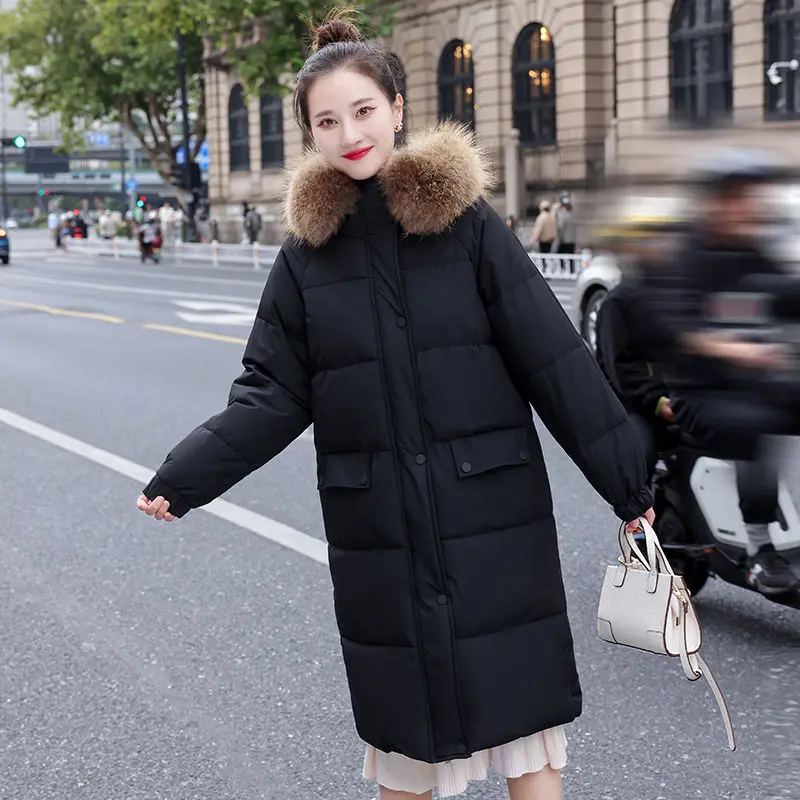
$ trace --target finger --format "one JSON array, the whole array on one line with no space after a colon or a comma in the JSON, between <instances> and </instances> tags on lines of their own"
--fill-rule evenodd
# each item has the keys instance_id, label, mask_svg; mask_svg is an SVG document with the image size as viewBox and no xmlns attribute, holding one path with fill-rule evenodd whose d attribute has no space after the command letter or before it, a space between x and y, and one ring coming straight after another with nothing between
<instances>
[{"instance_id":1,"label":"finger","mask_svg":"<svg viewBox=\"0 0 800 800\"><path fill-rule=\"evenodd\" d=\"M163 521L166 514L167 514L169 507L169 501L164 500L160 509L156 516L156 520Z\"/></svg>"},{"instance_id":2,"label":"finger","mask_svg":"<svg viewBox=\"0 0 800 800\"><path fill-rule=\"evenodd\" d=\"M165 516L165 521L170 522L174 520L175 516L171 513L168 512Z\"/></svg>"},{"instance_id":3,"label":"finger","mask_svg":"<svg viewBox=\"0 0 800 800\"><path fill-rule=\"evenodd\" d=\"M152 500L149 505L147 509L146 513L151 516L157 517L158 512L159 512L164 501L163 497L159 496Z\"/></svg>"},{"instance_id":4,"label":"finger","mask_svg":"<svg viewBox=\"0 0 800 800\"><path fill-rule=\"evenodd\" d=\"M137 507L139 510L146 511L147 507L148 507L149 501L144 495L140 495L136 502Z\"/></svg>"}]
</instances>

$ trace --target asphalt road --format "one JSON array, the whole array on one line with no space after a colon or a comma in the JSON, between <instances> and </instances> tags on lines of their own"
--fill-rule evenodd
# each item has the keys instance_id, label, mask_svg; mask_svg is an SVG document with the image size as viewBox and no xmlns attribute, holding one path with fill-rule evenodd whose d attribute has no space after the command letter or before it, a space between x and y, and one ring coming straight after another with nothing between
<instances>
[{"instance_id":1,"label":"asphalt road","mask_svg":"<svg viewBox=\"0 0 800 800\"><path fill-rule=\"evenodd\" d=\"M316 493L313 442L306 434L266 467L230 491L223 502L170 525L156 523L134 509L143 479L187 431L224 406L265 276L249 270L63 262L37 245L16 250L11 268L0 268L0 760L1 800L289 800L370 800L378 792L360 777L363 749L354 731L336 633L327 568L319 560L323 534ZM704 628L704 651L728 697L741 744L735 755L727 752L717 707L705 685L687 683L677 663L612 647L596 639L594 617L604 567L616 557L616 525L611 513L552 440L542 435L554 492L572 624L585 695L585 714L570 728L565 797L575 800L649 800L700 797L740 800L800 798L800 614L714 581L696 601ZM500 780L495 776L470 788L464 800L503 798ZM295 549L274 543L282 535Z\"/></svg>"}]
</instances>

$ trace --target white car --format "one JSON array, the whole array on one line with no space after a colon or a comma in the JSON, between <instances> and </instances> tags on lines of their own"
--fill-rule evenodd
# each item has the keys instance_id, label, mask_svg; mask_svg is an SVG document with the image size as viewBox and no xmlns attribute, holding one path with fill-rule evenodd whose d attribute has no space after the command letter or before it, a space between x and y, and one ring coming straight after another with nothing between
<instances>
[{"instance_id":1,"label":"white car","mask_svg":"<svg viewBox=\"0 0 800 800\"><path fill-rule=\"evenodd\" d=\"M617 262L611 254L599 254L592 258L588 266L580 272L575 284L572 307L573 323L594 352L596 348L596 336L597 316L601 305L607 295L620 281L621 275Z\"/></svg>"}]
</instances>

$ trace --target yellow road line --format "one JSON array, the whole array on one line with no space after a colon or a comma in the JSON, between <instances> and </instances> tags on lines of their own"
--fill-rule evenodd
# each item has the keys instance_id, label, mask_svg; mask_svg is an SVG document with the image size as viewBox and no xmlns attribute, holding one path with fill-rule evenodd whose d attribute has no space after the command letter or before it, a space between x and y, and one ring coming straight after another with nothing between
<instances>
[{"instance_id":1,"label":"yellow road line","mask_svg":"<svg viewBox=\"0 0 800 800\"><path fill-rule=\"evenodd\" d=\"M54 315L74 317L89 319L116 324L121 324L125 321L120 318L107 315L84 312L80 312L67 309L63 309L32 303L0 299L1 304L13 306L35 310Z\"/></svg>"},{"instance_id":2,"label":"yellow road line","mask_svg":"<svg viewBox=\"0 0 800 800\"><path fill-rule=\"evenodd\" d=\"M172 333L200 338L209 339L225 342L239 344L246 344L248 339L203 331L157 324L143 324L143 328Z\"/></svg>"}]
</instances>

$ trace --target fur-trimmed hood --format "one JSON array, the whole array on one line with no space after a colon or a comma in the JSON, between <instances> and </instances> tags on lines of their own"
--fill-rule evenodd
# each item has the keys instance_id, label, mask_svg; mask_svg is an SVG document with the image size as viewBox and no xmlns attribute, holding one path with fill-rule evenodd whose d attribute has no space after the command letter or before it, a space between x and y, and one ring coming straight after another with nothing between
<instances>
[{"instance_id":1,"label":"fur-trimmed hood","mask_svg":"<svg viewBox=\"0 0 800 800\"><path fill-rule=\"evenodd\" d=\"M406 233L418 235L442 234L461 214L489 191L494 181L487 155L470 131L457 123L445 122L433 128L410 134L407 144L395 151L377 177L390 213ZM303 154L288 170L288 184L284 204L284 224L288 233L314 247L321 247L339 231L347 215L354 211L359 197L359 189L355 181L329 165L319 152L310 151Z\"/></svg>"}]
</instances>

